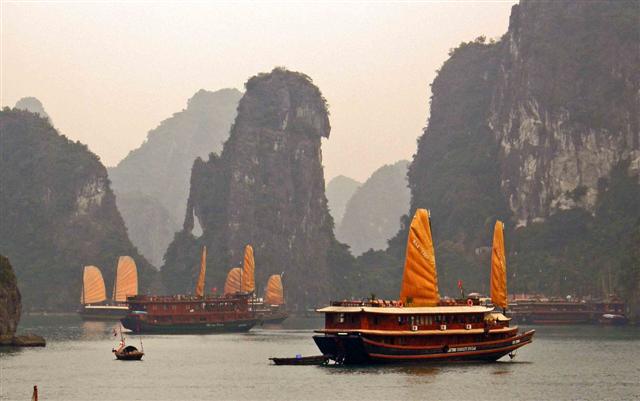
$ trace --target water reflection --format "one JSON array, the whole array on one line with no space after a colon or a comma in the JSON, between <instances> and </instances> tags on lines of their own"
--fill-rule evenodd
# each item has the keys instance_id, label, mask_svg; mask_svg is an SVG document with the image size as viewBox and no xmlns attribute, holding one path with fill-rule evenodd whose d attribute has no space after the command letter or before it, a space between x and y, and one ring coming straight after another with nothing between
<instances>
[{"instance_id":1,"label":"water reflection","mask_svg":"<svg viewBox=\"0 0 640 401\"><path fill-rule=\"evenodd\" d=\"M98 321L83 321L81 325L81 340L100 340L105 339L106 335L111 332L118 327L118 324L113 324L112 322Z\"/></svg>"}]
</instances>

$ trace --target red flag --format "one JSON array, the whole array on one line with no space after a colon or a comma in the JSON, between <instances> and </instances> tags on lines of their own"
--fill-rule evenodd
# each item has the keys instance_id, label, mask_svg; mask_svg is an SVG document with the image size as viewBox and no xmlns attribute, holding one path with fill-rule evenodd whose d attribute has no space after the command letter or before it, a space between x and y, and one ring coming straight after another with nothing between
<instances>
[{"instance_id":1,"label":"red flag","mask_svg":"<svg viewBox=\"0 0 640 401\"><path fill-rule=\"evenodd\" d=\"M462 288L463 285L462 280L458 280L458 284L457 284L459 289L463 289Z\"/></svg>"},{"instance_id":2,"label":"red flag","mask_svg":"<svg viewBox=\"0 0 640 401\"><path fill-rule=\"evenodd\" d=\"M211 288L212 293L216 293L217 291L217 287L212 287L214 288Z\"/></svg>"}]
</instances>

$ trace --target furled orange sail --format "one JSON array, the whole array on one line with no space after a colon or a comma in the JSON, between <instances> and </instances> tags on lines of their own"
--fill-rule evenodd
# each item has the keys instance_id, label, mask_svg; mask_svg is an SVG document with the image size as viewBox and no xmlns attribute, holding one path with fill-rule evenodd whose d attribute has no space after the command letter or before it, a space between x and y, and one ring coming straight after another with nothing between
<instances>
[{"instance_id":1,"label":"furled orange sail","mask_svg":"<svg viewBox=\"0 0 640 401\"><path fill-rule=\"evenodd\" d=\"M271 275L268 280L267 285L265 292L264 300L265 304L270 305L280 305L284 304L284 298L282 281L280 275Z\"/></svg>"},{"instance_id":2,"label":"furled orange sail","mask_svg":"<svg viewBox=\"0 0 640 401\"><path fill-rule=\"evenodd\" d=\"M231 269L228 274L225 282L224 289L224 295L228 295L240 292L241 288L242 268L237 267Z\"/></svg>"},{"instance_id":3,"label":"furled orange sail","mask_svg":"<svg viewBox=\"0 0 640 401\"><path fill-rule=\"evenodd\" d=\"M504 230L504 225L501 221L497 221L495 225L494 231L492 251L491 262L491 281L490 285L491 289L491 299L494 305L496 305L504 309L507 307L507 285L506 262L503 228Z\"/></svg>"},{"instance_id":4,"label":"furled orange sail","mask_svg":"<svg viewBox=\"0 0 640 401\"><path fill-rule=\"evenodd\" d=\"M125 302L128 296L134 296L138 294L138 283L137 270L135 262L130 256L120 256L118 261L115 284L114 285L112 299L117 302Z\"/></svg>"},{"instance_id":5,"label":"furled orange sail","mask_svg":"<svg viewBox=\"0 0 640 401\"><path fill-rule=\"evenodd\" d=\"M253 292L255 289L255 279L254 277L255 265L253 249L251 245L247 245L245 248L243 269L242 272L242 292Z\"/></svg>"},{"instance_id":6,"label":"furled orange sail","mask_svg":"<svg viewBox=\"0 0 640 401\"><path fill-rule=\"evenodd\" d=\"M206 257L207 255L206 246L204 246L202 251L201 262L201 266L199 275L195 291L195 295L199 297L203 297L204 295L205 278L206 272Z\"/></svg>"},{"instance_id":7,"label":"furled orange sail","mask_svg":"<svg viewBox=\"0 0 640 401\"><path fill-rule=\"evenodd\" d=\"M94 266L85 266L83 274L83 286L81 300L82 304L90 304L102 302L106 299L106 293L104 281L101 273L98 267Z\"/></svg>"},{"instance_id":8,"label":"furled orange sail","mask_svg":"<svg viewBox=\"0 0 640 401\"><path fill-rule=\"evenodd\" d=\"M424 209L417 209L411 223L407 242L406 255L403 277L400 295L401 300L408 306L435 306L439 301L439 297L435 259L433 242L431 233L428 210Z\"/></svg>"}]
</instances>

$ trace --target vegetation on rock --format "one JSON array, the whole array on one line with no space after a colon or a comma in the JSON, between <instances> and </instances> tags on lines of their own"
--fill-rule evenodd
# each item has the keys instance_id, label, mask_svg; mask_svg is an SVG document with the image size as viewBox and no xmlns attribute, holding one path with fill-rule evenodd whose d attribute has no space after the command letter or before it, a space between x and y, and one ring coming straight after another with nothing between
<instances>
[{"instance_id":1,"label":"vegetation on rock","mask_svg":"<svg viewBox=\"0 0 640 401\"><path fill-rule=\"evenodd\" d=\"M110 187L106 170L97 156L89 151L86 145L71 141L56 131L46 119L27 111L5 108L0 113L0 203L0 252L11 259L22 293L22 301L25 309L76 310L79 301L83 266L93 264L101 267L108 288L112 285L118 256L129 255L136 259L142 290L152 280L155 270L138 253L129 240L124 223L116 207L114 195Z\"/></svg>"}]
</instances>

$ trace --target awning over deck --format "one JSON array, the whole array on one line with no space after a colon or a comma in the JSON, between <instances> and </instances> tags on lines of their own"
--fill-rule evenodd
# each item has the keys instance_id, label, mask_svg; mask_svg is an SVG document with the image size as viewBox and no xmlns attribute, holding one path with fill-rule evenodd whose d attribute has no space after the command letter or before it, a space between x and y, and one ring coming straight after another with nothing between
<instances>
[{"instance_id":1,"label":"awning over deck","mask_svg":"<svg viewBox=\"0 0 640 401\"><path fill-rule=\"evenodd\" d=\"M323 313L359 313L361 312L379 314L412 315L419 314L457 314L480 313L485 313L493 311L494 307L489 307L476 305L472 306L461 306L446 306L424 307L379 307L357 306L330 306L315 310L316 312Z\"/></svg>"}]
</instances>

